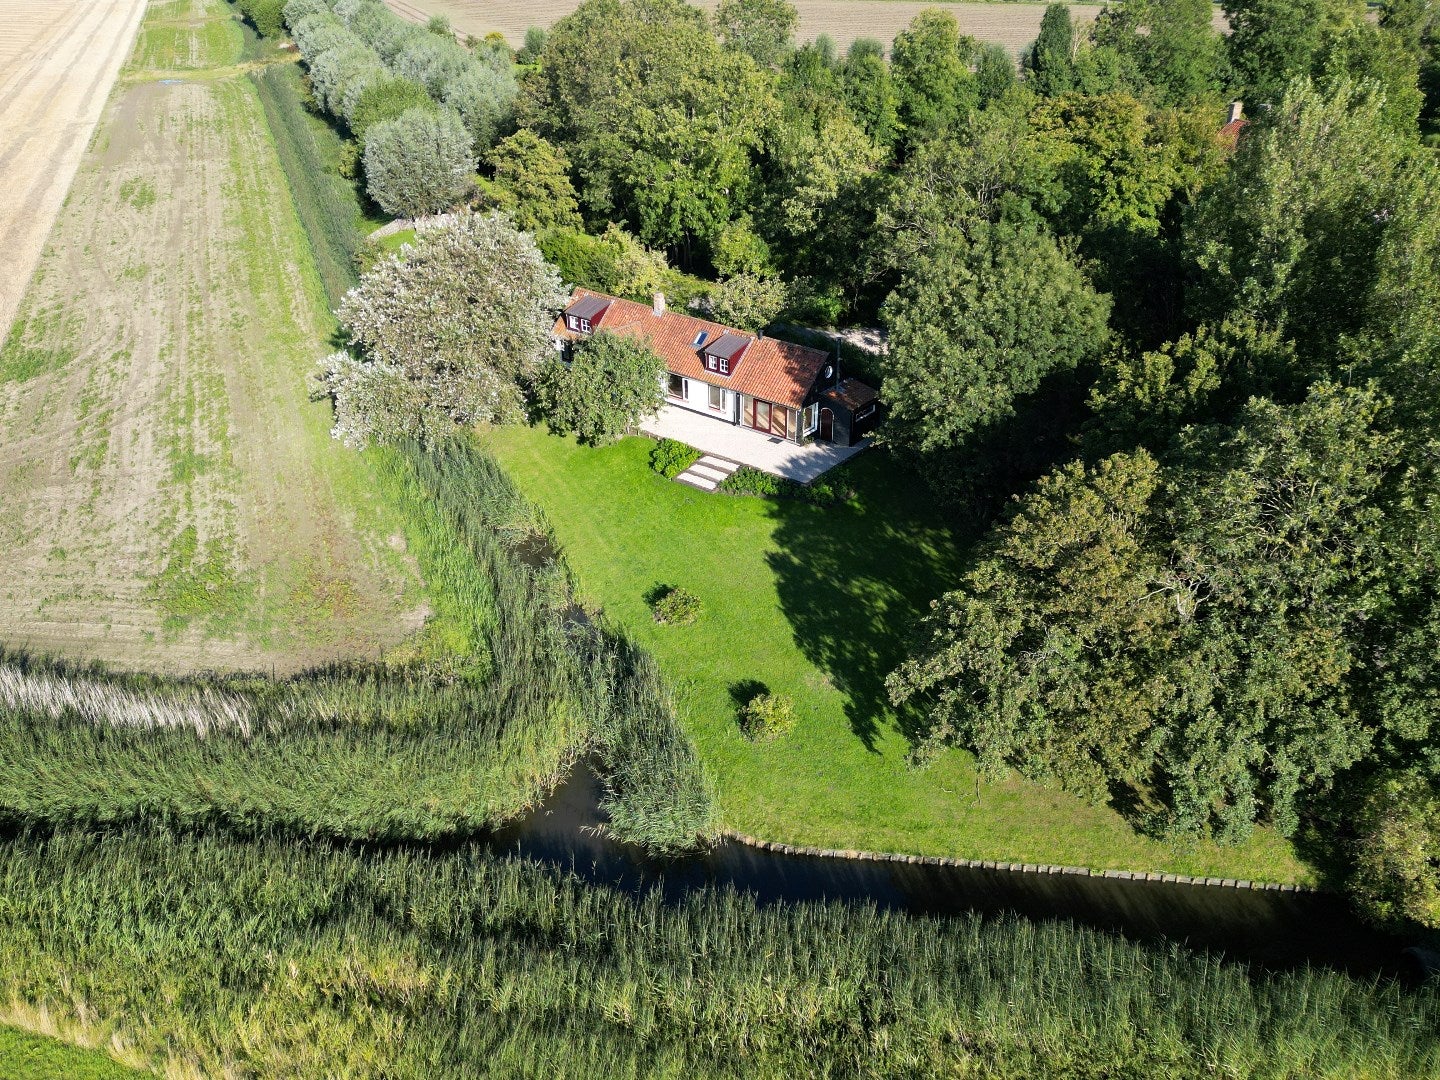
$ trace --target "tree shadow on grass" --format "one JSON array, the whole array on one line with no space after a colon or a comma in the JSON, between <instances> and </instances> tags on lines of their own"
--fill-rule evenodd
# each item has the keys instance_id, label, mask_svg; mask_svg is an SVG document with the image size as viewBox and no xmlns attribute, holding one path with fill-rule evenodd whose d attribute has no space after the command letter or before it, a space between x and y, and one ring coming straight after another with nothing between
<instances>
[{"instance_id":1,"label":"tree shadow on grass","mask_svg":"<svg viewBox=\"0 0 1440 1080\"><path fill-rule=\"evenodd\" d=\"M772 510L779 523L774 536L780 550L768 556L783 608L802 652L844 696L848 724L867 749L874 752L882 721L890 714L884 679L907 655L916 623L934 599L955 586L976 531L956 525L936 504L920 478L905 470L886 453L871 448L831 476L854 487L858 494L853 503L828 507L776 500ZM919 715L908 708L894 718L900 730L913 742L919 734Z\"/></svg>"}]
</instances>

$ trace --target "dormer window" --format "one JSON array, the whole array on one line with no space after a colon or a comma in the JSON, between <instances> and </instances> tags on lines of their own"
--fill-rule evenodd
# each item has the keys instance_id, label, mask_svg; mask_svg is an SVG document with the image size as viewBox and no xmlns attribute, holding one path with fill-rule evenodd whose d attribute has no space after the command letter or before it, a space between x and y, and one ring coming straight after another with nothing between
<instances>
[{"instance_id":1,"label":"dormer window","mask_svg":"<svg viewBox=\"0 0 1440 1080\"><path fill-rule=\"evenodd\" d=\"M610 299L596 296L586 296L575 301L564 312L565 324L568 330L575 333L591 334L595 325L604 315L610 304Z\"/></svg>"}]
</instances>

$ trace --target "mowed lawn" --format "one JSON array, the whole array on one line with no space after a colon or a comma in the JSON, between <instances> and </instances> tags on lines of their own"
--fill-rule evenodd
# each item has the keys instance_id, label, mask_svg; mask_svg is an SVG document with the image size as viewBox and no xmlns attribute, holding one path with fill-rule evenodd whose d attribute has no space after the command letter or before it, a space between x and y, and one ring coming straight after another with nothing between
<instances>
[{"instance_id":1,"label":"mowed lawn","mask_svg":"<svg viewBox=\"0 0 1440 1080\"><path fill-rule=\"evenodd\" d=\"M479 437L548 516L586 597L655 653L677 687L685 722L716 782L725 825L766 839L821 846L1285 881L1309 880L1310 874L1280 837L1266 831L1242 849L1199 843L1178 849L1140 836L1114 811L1017 778L997 784L979 783L969 754L952 750L924 770L909 765L905 723L886 703L882 680L904 654L915 620L931 599L953 584L966 559L967 538L951 533L917 479L898 470L883 452L868 451L843 468L860 495L855 504L821 509L797 502L708 494L662 478L647 467L651 441L634 437L596 450L533 428L486 428ZM737 730L736 706L759 686L793 697L801 719L793 733L771 744L752 744ZM662 585L682 586L702 599L705 611L691 627L656 625L645 597Z\"/></svg>"},{"instance_id":2,"label":"mowed lawn","mask_svg":"<svg viewBox=\"0 0 1440 1080\"><path fill-rule=\"evenodd\" d=\"M0 1026L0 1077L4 1080L127 1080L150 1074L122 1066L100 1051L75 1047L58 1040L10 1027Z\"/></svg>"}]
</instances>

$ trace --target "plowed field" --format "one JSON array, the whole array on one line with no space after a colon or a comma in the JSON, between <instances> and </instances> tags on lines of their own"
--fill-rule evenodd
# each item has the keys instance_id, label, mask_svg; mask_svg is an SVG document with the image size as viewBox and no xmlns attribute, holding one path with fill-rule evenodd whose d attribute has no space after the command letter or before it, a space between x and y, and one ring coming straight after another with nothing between
<instances>
[{"instance_id":1,"label":"plowed field","mask_svg":"<svg viewBox=\"0 0 1440 1080\"><path fill-rule=\"evenodd\" d=\"M1035 39L1046 5L1037 3L951 3L914 0L794 0L801 18L797 38L808 41L826 33L843 49L857 37L874 37L887 43L923 9L938 6L954 13L963 32L985 42L999 43L1015 53ZM512 45L519 45L529 25L547 27L577 7L577 0L388 0L394 9L415 19L423 13L447 15L456 29L479 37L499 30ZM1076 21L1092 21L1101 9L1099 4L1073 4L1072 15ZM1225 29L1224 15L1217 7L1214 18L1217 29ZM698 6L712 11L719 0L698 0Z\"/></svg>"}]
</instances>

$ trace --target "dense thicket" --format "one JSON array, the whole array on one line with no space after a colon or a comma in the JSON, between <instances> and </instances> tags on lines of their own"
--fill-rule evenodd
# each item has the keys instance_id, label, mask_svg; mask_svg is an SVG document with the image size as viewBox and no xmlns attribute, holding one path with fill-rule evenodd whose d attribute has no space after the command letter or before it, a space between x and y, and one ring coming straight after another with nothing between
<instances>
[{"instance_id":1,"label":"dense thicket","mask_svg":"<svg viewBox=\"0 0 1440 1080\"><path fill-rule=\"evenodd\" d=\"M284 1075L689 1076L722 1077L948 1075L999 1077L1214 1076L1405 1078L1432 1075L1440 1065L1433 1033L1440 1019L1436 996L1314 971L1265 976L1177 948L1162 952L1068 925L971 918L935 921L842 906L758 907L733 893L701 893L674 907L585 884L563 873L462 848L449 854L366 854L306 844L163 835L15 839L0 847L0 992L82 1024L96 1043L113 1033L159 1066L202 1074Z\"/></svg>"}]
</instances>

